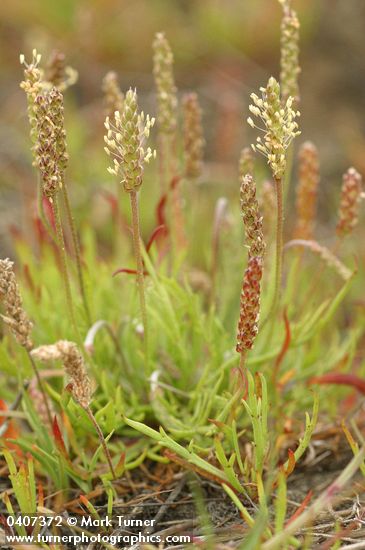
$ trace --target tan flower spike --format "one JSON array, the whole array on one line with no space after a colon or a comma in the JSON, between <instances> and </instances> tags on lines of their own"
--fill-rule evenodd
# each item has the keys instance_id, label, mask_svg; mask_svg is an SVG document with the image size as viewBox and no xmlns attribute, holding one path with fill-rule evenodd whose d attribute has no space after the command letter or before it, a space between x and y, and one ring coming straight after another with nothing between
<instances>
[{"instance_id":1,"label":"tan flower spike","mask_svg":"<svg viewBox=\"0 0 365 550\"><path fill-rule=\"evenodd\" d=\"M1 315L2 318L9 327L19 344L24 347L28 351L32 349L33 345L31 338L32 324L23 308L23 304L13 267L15 265L8 259L4 259L0 261L0 300L4 303L6 316Z\"/></svg>"},{"instance_id":2,"label":"tan flower spike","mask_svg":"<svg viewBox=\"0 0 365 550\"><path fill-rule=\"evenodd\" d=\"M142 180L144 168L144 163L149 161L151 157L155 157L155 152L149 147L145 148L145 143L149 135L151 127L154 125L154 119L149 117L149 114L145 117L143 112L138 113L137 92L131 89L127 92L125 99L122 114L118 110L114 114L114 120L112 123L109 117L106 118L105 125L107 132L104 138L106 145L104 149L108 155L112 157L113 161L113 165L107 169L111 174L119 176L126 192L138 191L142 184Z\"/></svg>"},{"instance_id":3,"label":"tan flower spike","mask_svg":"<svg viewBox=\"0 0 365 550\"><path fill-rule=\"evenodd\" d=\"M260 88L261 94L261 98L255 94L251 94L253 103L249 108L250 112L261 120L265 128L258 127L250 116L247 120L249 125L263 132L264 138L257 137L256 144L252 146L253 150L259 152L265 156L270 166L275 179L281 179L284 174L286 166L286 151L293 139L300 134L296 118L300 116L300 112L293 110L293 98L289 97L282 106L280 91L280 84L271 76L266 87Z\"/></svg>"},{"instance_id":4,"label":"tan flower spike","mask_svg":"<svg viewBox=\"0 0 365 550\"><path fill-rule=\"evenodd\" d=\"M43 362L48 362L54 360L62 360L66 372L70 379L72 396L83 408L87 408L90 404L92 394L90 380L86 371L83 358L76 344L67 340L62 340L52 345L45 345L34 349L31 353L32 357Z\"/></svg>"}]
</instances>

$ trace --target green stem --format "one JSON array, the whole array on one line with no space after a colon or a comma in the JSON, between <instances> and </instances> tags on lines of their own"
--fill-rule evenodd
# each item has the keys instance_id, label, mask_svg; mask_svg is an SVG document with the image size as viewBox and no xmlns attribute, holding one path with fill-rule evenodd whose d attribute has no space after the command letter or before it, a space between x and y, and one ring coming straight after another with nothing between
<instances>
[{"instance_id":1,"label":"green stem","mask_svg":"<svg viewBox=\"0 0 365 550\"><path fill-rule=\"evenodd\" d=\"M113 479L116 479L116 475L113 467L111 458L110 453L106 444L104 436L97 421L96 420L89 406L83 408L85 410L93 425L94 426L98 436L108 463L110 471L112 475Z\"/></svg>"},{"instance_id":2,"label":"green stem","mask_svg":"<svg viewBox=\"0 0 365 550\"><path fill-rule=\"evenodd\" d=\"M57 195L55 195L52 202L55 220L57 239L57 243L60 256L61 266L61 273L63 280L65 291L68 310L70 319L76 334L78 335L78 330L75 319L69 278L67 266L65 246L64 238L60 215Z\"/></svg>"},{"instance_id":3,"label":"green stem","mask_svg":"<svg viewBox=\"0 0 365 550\"><path fill-rule=\"evenodd\" d=\"M66 184L63 181L62 189L66 212L67 217L72 237L76 260L77 272L79 284L80 291L88 323L91 324L91 318L90 311L87 300L84 281L82 269L80 246L79 240L76 229L74 220L71 209L69 197Z\"/></svg>"},{"instance_id":4,"label":"green stem","mask_svg":"<svg viewBox=\"0 0 365 550\"><path fill-rule=\"evenodd\" d=\"M276 238L276 248L275 269L274 292L270 309L268 315L261 325L261 330L270 317L276 318L275 317L280 298L281 290L282 269L283 249L283 225L284 219L283 196L283 179L278 177L275 181L277 204Z\"/></svg>"},{"instance_id":5,"label":"green stem","mask_svg":"<svg viewBox=\"0 0 365 550\"><path fill-rule=\"evenodd\" d=\"M137 273L137 281L139 296L142 321L144 332L144 341L146 358L148 354L148 336L147 315L145 295L144 272L144 267L142 257L140 239L140 228L138 202L138 196L136 191L130 192L130 197L132 217L132 229L134 253L135 254Z\"/></svg>"},{"instance_id":6,"label":"green stem","mask_svg":"<svg viewBox=\"0 0 365 550\"><path fill-rule=\"evenodd\" d=\"M280 297L281 289L282 269L283 249L283 224L284 220L283 203L283 184L282 179L276 179L277 214L276 239L276 263L275 276L274 295L272 308L273 314L275 314Z\"/></svg>"}]
</instances>

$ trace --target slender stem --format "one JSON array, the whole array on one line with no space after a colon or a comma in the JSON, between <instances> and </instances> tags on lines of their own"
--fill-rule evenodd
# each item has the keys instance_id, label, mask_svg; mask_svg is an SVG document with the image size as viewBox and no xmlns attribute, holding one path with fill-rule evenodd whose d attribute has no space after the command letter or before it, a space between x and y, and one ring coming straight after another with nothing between
<instances>
[{"instance_id":1,"label":"slender stem","mask_svg":"<svg viewBox=\"0 0 365 550\"><path fill-rule=\"evenodd\" d=\"M276 247L275 270L274 293L270 309L268 314L261 326L261 330L271 316L274 318L276 313L279 302L281 291L282 268L283 250L283 225L284 219L283 196L283 181L281 177L275 180L277 204L276 236Z\"/></svg>"},{"instance_id":2,"label":"slender stem","mask_svg":"<svg viewBox=\"0 0 365 550\"><path fill-rule=\"evenodd\" d=\"M31 355L30 350L27 350L27 354L29 358L31 364L35 375L37 380L38 385L42 395L49 423L49 426L52 427L52 416L50 407L48 401L47 397L39 371L35 362L32 356Z\"/></svg>"},{"instance_id":3,"label":"slender stem","mask_svg":"<svg viewBox=\"0 0 365 550\"><path fill-rule=\"evenodd\" d=\"M141 251L140 236L139 207L138 209L138 196L136 191L130 192L130 197L132 217L132 228L134 252L136 261L137 273L137 282L139 295L141 314L144 331L144 341L146 356L148 349L148 336L147 315L145 295L144 273L144 269Z\"/></svg>"},{"instance_id":4,"label":"slender stem","mask_svg":"<svg viewBox=\"0 0 365 550\"><path fill-rule=\"evenodd\" d=\"M77 335L78 333L78 329L75 320L72 300L70 284L67 267L66 255L64 237L61 222L57 195L55 195L53 199L53 210L54 212L59 254L60 254L61 266L61 272L64 284L67 305L70 318L72 324Z\"/></svg>"},{"instance_id":5,"label":"slender stem","mask_svg":"<svg viewBox=\"0 0 365 550\"><path fill-rule=\"evenodd\" d=\"M284 220L283 209L283 184L282 179L276 179L277 213L276 238L276 261L275 278L274 295L272 309L273 313L275 313L280 297L281 289L282 269L283 247L283 224Z\"/></svg>"},{"instance_id":6,"label":"slender stem","mask_svg":"<svg viewBox=\"0 0 365 550\"><path fill-rule=\"evenodd\" d=\"M62 189L66 212L67 217L70 229L74 247L76 260L77 272L79 284L80 291L88 323L91 324L91 317L86 295L84 280L83 276L81 259L80 244L76 229L74 220L71 209L69 197L66 184L63 181Z\"/></svg>"},{"instance_id":7,"label":"slender stem","mask_svg":"<svg viewBox=\"0 0 365 550\"><path fill-rule=\"evenodd\" d=\"M112 475L113 479L116 479L116 475L113 467L111 457L105 441L104 435L103 434L98 423L95 418L89 406L85 407L84 408L84 409L88 415L91 421L94 426L97 433L105 455L107 459L110 471Z\"/></svg>"}]
</instances>

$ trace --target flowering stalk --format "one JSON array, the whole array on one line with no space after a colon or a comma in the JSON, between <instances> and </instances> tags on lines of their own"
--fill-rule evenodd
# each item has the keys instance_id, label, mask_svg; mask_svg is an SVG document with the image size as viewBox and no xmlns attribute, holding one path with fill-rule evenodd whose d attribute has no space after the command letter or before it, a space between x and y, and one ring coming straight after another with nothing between
<instances>
[{"instance_id":1,"label":"flowering stalk","mask_svg":"<svg viewBox=\"0 0 365 550\"><path fill-rule=\"evenodd\" d=\"M258 202L256 198L256 186L252 176L248 174L242 178L240 190L240 199L242 215L244 223L246 236L246 244L249 256L264 256L266 246L264 240L262 229L262 221L263 219L259 211Z\"/></svg>"},{"instance_id":2,"label":"flowering stalk","mask_svg":"<svg viewBox=\"0 0 365 550\"><path fill-rule=\"evenodd\" d=\"M157 112L159 155L159 165L161 189L164 195L170 189L171 200L168 204L170 211L171 239L173 248L176 244L183 248L186 244L183 214L181 204L180 183L181 177L177 171L177 110L178 106L177 91L174 76L173 67L174 59L172 51L164 33L156 33L153 43L153 71L157 96Z\"/></svg>"},{"instance_id":3,"label":"flowering stalk","mask_svg":"<svg viewBox=\"0 0 365 550\"><path fill-rule=\"evenodd\" d=\"M256 186L253 178L250 174L246 174L242 179L240 190L240 198L242 214L245 228L246 240L246 245L248 248L248 265L244 274L241 297L236 349L240 354L240 367L243 368L247 351L253 347L253 343L258 331L258 323L260 308L260 283L262 276L263 257L265 252L266 247L262 231L262 217L260 214L256 197Z\"/></svg>"},{"instance_id":4,"label":"flowering stalk","mask_svg":"<svg viewBox=\"0 0 365 550\"><path fill-rule=\"evenodd\" d=\"M286 151L294 138L300 134L296 118L301 114L293 109L293 98L289 97L286 101L282 102L279 83L271 76L265 89L260 87L261 97L251 93L253 103L249 108L251 113L257 117L264 124L263 128L256 125L250 116L247 120L248 124L264 133L263 139L259 136L256 140L256 144L252 146L253 150L259 152L266 158L269 165L275 182L277 202L276 249L274 295L269 315L274 314L276 310L280 296L282 269L283 237L283 182L286 166Z\"/></svg>"},{"instance_id":5,"label":"flowering stalk","mask_svg":"<svg viewBox=\"0 0 365 550\"><path fill-rule=\"evenodd\" d=\"M84 409L95 428L106 457L113 479L117 478L112 464L111 457L102 432L91 410L90 406L92 395L91 383L85 368L84 360L76 344L73 342L62 340L53 345L46 345L36 348L31 351L32 358L45 362L56 360L62 360L65 371L69 378L70 382L68 387L75 401Z\"/></svg>"},{"instance_id":6,"label":"flowering stalk","mask_svg":"<svg viewBox=\"0 0 365 550\"><path fill-rule=\"evenodd\" d=\"M41 176L42 184L42 194L47 197L52 205L55 221L58 248L61 262L61 270L65 291L69 315L76 334L78 333L78 329L75 320L69 276L67 266L64 236L62 226L58 201L58 193L62 186L62 170L66 159L60 155L60 148L52 110L53 94L50 92L45 92L38 94L35 100L35 110L37 141L35 145L35 159Z\"/></svg>"},{"instance_id":7,"label":"flowering stalk","mask_svg":"<svg viewBox=\"0 0 365 550\"><path fill-rule=\"evenodd\" d=\"M282 97L284 101L290 97L294 98L297 104L299 101L299 94L298 77L300 73L299 58L299 38L300 24L296 13L291 6L291 0L279 0L283 8L283 16L281 24L281 54L280 65L281 67L280 78Z\"/></svg>"},{"instance_id":8,"label":"flowering stalk","mask_svg":"<svg viewBox=\"0 0 365 550\"><path fill-rule=\"evenodd\" d=\"M311 142L307 141L301 147L299 151L299 181L296 192L296 225L294 233L295 238L313 240L313 230L315 217L317 197L319 181L319 161L317 148Z\"/></svg>"},{"instance_id":9,"label":"flowering stalk","mask_svg":"<svg viewBox=\"0 0 365 550\"><path fill-rule=\"evenodd\" d=\"M178 100L177 99L177 91L174 79L173 68L174 58L169 43L163 33L157 33L154 40L153 45L154 56L153 57L153 71L155 82L157 97L157 109L158 131L161 152L160 157L160 170L162 190L166 191L168 183L174 174L174 170L172 170L172 158L175 154L174 150L176 145L177 113Z\"/></svg>"},{"instance_id":10,"label":"flowering stalk","mask_svg":"<svg viewBox=\"0 0 365 550\"><path fill-rule=\"evenodd\" d=\"M54 137L56 146L57 159L60 175L60 185L63 196L66 211L67 219L70 228L75 254L77 273L80 292L86 316L89 323L91 322L91 317L86 294L81 258L81 253L80 244L70 203L68 191L65 179L65 173L68 163L68 157L66 145L66 134L64 124L64 118L63 95L57 88L53 87L49 93L50 110L51 120L53 124Z\"/></svg>"},{"instance_id":11,"label":"flowering stalk","mask_svg":"<svg viewBox=\"0 0 365 550\"><path fill-rule=\"evenodd\" d=\"M362 197L363 184L362 177L357 170L353 168L349 168L343 176L343 181L338 216L339 220L337 224L336 230L338 237L343 238L351 233L358 223L359 208Z\"/></svg>"},{"instance_id":12,"label":"flowering stalk","mask_svg":"<svg viewBox=\"0 0 365 550\"><path fill-rule=\"evenodd\" d=\"M107 169L110 173L119 177L124 189L130 196L132 219L133 243L137 269L137 281L139 294L141 314L144 330L144 338L146 354L148 350L148 333L144 278L144 271L142 258L138 201L138 193L143 181L144 164L155 154L150 148L144 149L145 140L149 137L150 129L154 123L154 119L150 119L148 114L145 118L143 112L138 114L137 92L131 89L126 94L122 113L116 110L113 123L107 116L105 123L107 133L104 139L106 144L105 151L113 160L113 165Z\"/></svg>"},{"instance_id":13,"label":"flowering stalk","mask_svg":"<svg viewBox=\"0 0 365 550\"><path fill-rule=\"evenodd\" d=\"M260 309L260 283L262 276L262 258L258 256L251 256L248 261L248 265L244 273L240 304L240 313L237 332L237 339L236 350L240 355L240 366L243 367L246 354L248 350L252 349L258 330L258 324Z\"/></svg>"},{"instance_id":14,"label":"flowering stalk","mask_svg":"<svg viewBox=\"0 0 365 550\"><path fill-rule=\"evenodd\" d=\"M203 158L205 142L202 125L202 111L199 102L198 97L196 93L189 93L184 95L182 103L183 107L184 135L185 176L190 179L197 179L202 173Z\"/></svg>"},{"instance_id":15,"label":"flowering stalk","mask_svg":"<svg viewBox=\"0 0 365 550\"><path fill-rule=\"evenodd\" d=\"M27 105L28 117L30 128L31 149L33 154L33 165L36 167L37 163L35 151L37 140L36 101L38 94L42 92L44 85L42 78L43 73L39 66L41 55L34 49L32 53L32 59L30 63L27 63L23 54L20 55L20 62L24 67L24 80L19 84L26 94L27 98ZM48 233L49 237L57 244L53 232L53 230L44 211L43 202L43 194L41 180L39 180L38 187L38 209L41 220Z\"/></svg>"},{"instance_id":16,"label":"flowering stalk","mask_svg":"<svg viewBox=\"0 0 365 550\"><path fill-rule=\"evenodd\" d=\"M23 307L23 304L18 285L13 268L13 263L8 259L0 260L0 298L3 302L5 307L6 316L1 315L2 319L9 327L17 341L26 351L37 380L38 386L41 393L50 427L52 424L52 419L49 404L38 369L32 358L31 353L33 346L31 335L33 325Z\"/></svg>"}]
</instances>

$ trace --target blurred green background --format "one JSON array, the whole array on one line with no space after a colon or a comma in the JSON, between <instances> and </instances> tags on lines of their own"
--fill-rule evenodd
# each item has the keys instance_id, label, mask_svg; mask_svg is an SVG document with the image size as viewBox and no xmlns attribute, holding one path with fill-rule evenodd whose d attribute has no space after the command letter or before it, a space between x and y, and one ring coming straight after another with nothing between
<instances>
[{"instance_id":1,"label":"blurred green background","mask_svg":"<svg viewBox=\"0 0 365 550\"><path fill-rule=\"evenodd\" d=\"M116 189L105 170L107 163L103 150L103 113L101 81L107 71L113 69L118 73L122 90L137 86L142 107L153 115L155 111L153 87L151 43L156 32L164 29L174 52L176 80L180 93L196 88L202 102L207 145L206 185L214 190L213 195L237 193L236 176L239 150L253 140L253 134L245 122L248 110L249 94L265 83L271 74L278 77L281 7L276 0L2 0L0 8L0 199L2 256L8 249L9 224L27 226L35 208L36 176L31 166L25 96L19 85L22 75L18 54L24 53L29 60L33 47L41 52L45 62L54 48L64 51L68 64L79 71L79 82L66 93L66 124L71 158L68 177L75 207L79 207L81 218L101 226L109 213L107 201L100 198L100 189ZM310 138L319 147L322 161L322 181L320 199L320 216L325 226L337 204L342 174L351 164L363 173L365 165L364 150L365 0L293 0L301 22L301 90L302 134L297 143Z\"/></svg>"}]
</instances>

